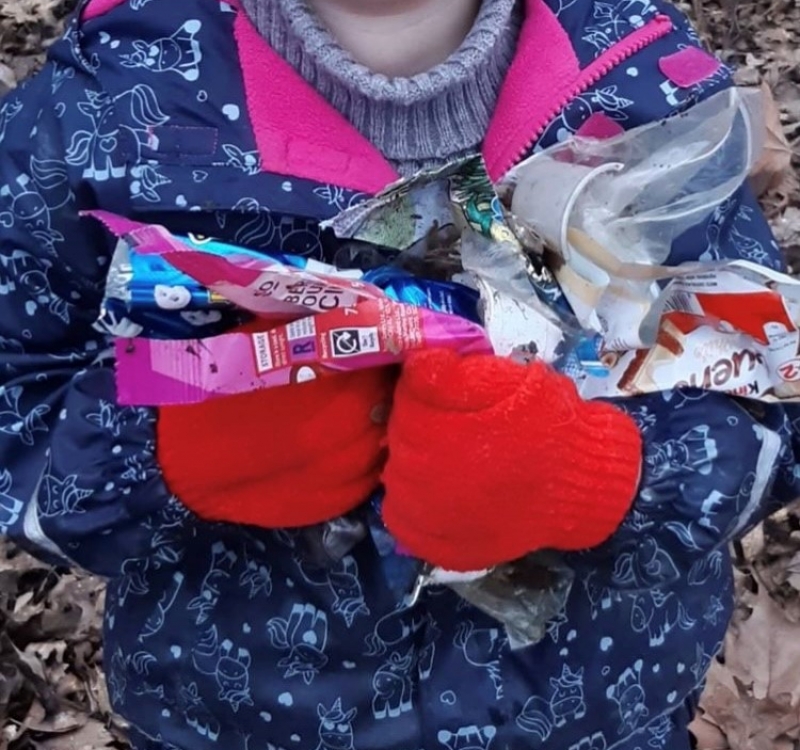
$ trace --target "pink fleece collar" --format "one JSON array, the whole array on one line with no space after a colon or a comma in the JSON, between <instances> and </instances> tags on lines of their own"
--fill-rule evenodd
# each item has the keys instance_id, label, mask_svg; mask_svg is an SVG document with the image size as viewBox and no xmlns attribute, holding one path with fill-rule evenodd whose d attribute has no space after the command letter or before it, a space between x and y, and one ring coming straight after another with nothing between
<instances>
[{"instance_id":1,"label":"pink fleece collar","mask_svg":"<svg viewBox=\"0 0 800 750\"><path fill-rule=\"evenodd\" d=\"M244 12L240 10L234 25L250 118L264 170L313 180L371 193L377 192L399 176L377 149L366 139L289 65L264 40Z\"/></svg>"},{"instance_id":2,"label":"pink fleece collar","mask_svg":"<svg viewBox=\"0 0 800 750\"><path fill-rule=\"evenodd\" d=\"M497 181L524 155L541 128L567 104L569 95L581 73L580 64L568 35L551 9L541 0L527 0L525 21L521 33L516 54L501 90L495 113L484 140L483 151L488 171L492 179Z\"/></svg>"},{"instance_id":3,"label":"pink fleece collar","mask_svg":"<svg viewBox=\"0 0 800 750\"><path fill-rule=\"evenodd\" d=\"M236 35L250 116L264 170L308 178L370 193L378 191L397 178L397 174L380 153L315 91L261 37L241 9L236 20ZM532 136L531 123L541 120L557 107L580 73L579 63L568 36L543 0L527 0L527 9L517 53L501 90L496 112L485 138L484 153L491 178L498 179L526 149ZM265 86L264 73L268 69L269 83Z\"/></svg>"}]
</instances>

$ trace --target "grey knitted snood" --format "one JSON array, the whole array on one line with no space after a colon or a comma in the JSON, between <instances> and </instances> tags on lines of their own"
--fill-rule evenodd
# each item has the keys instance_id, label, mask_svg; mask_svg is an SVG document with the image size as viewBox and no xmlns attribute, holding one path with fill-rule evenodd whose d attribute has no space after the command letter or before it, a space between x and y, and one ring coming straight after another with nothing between
<instances>
[{"instance_id":1,"label":"grey knitted snood","mask_svg":"<svg viewBox=\"0 0 800 750\"><path fill-rule=\"evenodd\" d=\"M408 174L423 168L436 166L476 150L482 141L495 106L501 85L513 57L522 19L517 0L484 0L475 24L460 48L447 60L429 71L410 78L391 78L374 73L354 60L337 42L302 0L242 0L246 11L264 39L392 162L401 174Z\"/></svg>"}]
</instances>

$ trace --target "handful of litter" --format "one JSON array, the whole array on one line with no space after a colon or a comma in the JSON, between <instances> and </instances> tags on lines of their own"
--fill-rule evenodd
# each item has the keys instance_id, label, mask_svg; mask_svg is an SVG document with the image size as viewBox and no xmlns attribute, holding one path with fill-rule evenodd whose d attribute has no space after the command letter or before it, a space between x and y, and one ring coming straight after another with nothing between
<instances>
[{"instance_id":1,"label":"handful of litter","mask_svg":"<svg viewBox=\"0 0 800 750\"><path fill-rule=\"evenodd\" d=\"M540 359L572 378L585 398L626 395L684 387L712 389L763 400L800 399L800 282L757 264L768 256L763 248L751 247L748 260L721 260L711 236L697 263L670 264L672 244L687 230L715 218L745 180L759 155L761 134L758 93L731 88L664 122L643 126L606 140L574 138L532 156L494 187L479 156L400 181L321 225L339 239L339 249L329 262L243 248L206 238L174 236L163 227L141 224L105 212L92 212L118 239L97 328L116 337L118 394L121 403L152 406L187 403L269 387L288 386L339 372L399 363L411 352L428 347L447 347L463 353L494 353L524 361ZM506 622L515 644L524 645L542 637L544 615L568 595L567 572L546 592L547 606L516 595L507 573L497 572L452 584L464 597Z\"/></svg>"},{"instance_id":2,"label":"handful of litter","mask_svg":"<svg viewBox=\"0 0 800 750\"><path fill-rule=\"evenodd\" d=\"M584 397L619 396L683 387L712 389L763 400L800 399L800 282L757 264L767 256L766 249L752 246L746 260L720 260L711 233L698 262L670 265L672 243L688 229L714 217L746 179L760 152L758 93L731 88L666 121L637 128L607 140L574 138L532 156L495 188L478 156L403 180L322 224L339 239L340 248L331 262L242 248L207 238L173 236L163 227L139 224L107 213L93 212L118 238L98 327L116 336L120 402L141 406L187 403L266 387L285 386L338 372L401 362L410 352L427 347L448 347L464 353L490 352L523 360L539 358L573 378ZM242 332L238 326L254 317L264 320L260 332Z\"/></svg>"}]
</instances>

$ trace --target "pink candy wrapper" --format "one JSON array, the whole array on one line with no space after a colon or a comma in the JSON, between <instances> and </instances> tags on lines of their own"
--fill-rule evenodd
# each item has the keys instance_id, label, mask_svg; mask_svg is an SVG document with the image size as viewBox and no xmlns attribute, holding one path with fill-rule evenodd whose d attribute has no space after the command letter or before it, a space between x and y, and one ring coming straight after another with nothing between
<instances>
[{"instance_id":1,"label":"pink candy wrapper","mask_svg":"<svg viewBox=\"0 0 800 750\"><path fill-rule=\"evenodd\" d=\"M281 264L267 257L260 259L244 254L224 257L190 247L173 236L163 226L142 224L108 212L92 211L85 213L104 224L115 236L123 238L139 253L158 255L180 271L194 279L208 289L243 309L263 317L303 316L313 313L353 306L361 300L378 298L384 296L380 289L369 284L351 279L307 272Z\"/></svg>"},{"instance_id":2,"label":"pink candy wrapper","mask_svg":"<svg viewBox=\"0 0 800 750\"><path fill-rule=\"evenodd\" d=\"M183 340L129 338L116 340L118 402L122 404L155 406L197 403L213 397L243 393L258 389L298 383L339 372L383 366L402 361L409 352L430 347L445 347L464 353L492 353L492 348L483 327L459 317L390 301L379 288L359 281L303 271L271 260L236 254L225 258L189 247L158 225L145 225L105 212L88 212L140 254L158 254L182 272L239 307L263 317L280 316L299 319L264 333L233 332L210 338Z\"/></svg>"},{"instance_id":3,"label":"pink candy wrapper","mask_svg":"<svg viewBox=\"0 0 800 750\"><path fill-rule=\"evenodd\" d=\"M121 404L154 406L196 403L215 397L301 382L336 373L399 363L411 352L431 347L450 348L464 354L493 352L486 333L480 326L458 317L383 299L360 302L354 308L340 309L295 321L265 333L232 333L206 339L181 341L134 339L118 340L116 346L118 399Z\"/></svg>"}]
</instances>

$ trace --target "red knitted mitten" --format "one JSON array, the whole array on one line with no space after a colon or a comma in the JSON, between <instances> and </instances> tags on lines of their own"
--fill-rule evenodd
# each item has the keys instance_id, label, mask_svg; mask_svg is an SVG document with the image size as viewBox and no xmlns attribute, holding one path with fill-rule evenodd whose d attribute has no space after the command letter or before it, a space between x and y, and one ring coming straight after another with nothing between
<instances>
[{"instance_id":1,"label":"red knitted mitten","mask_svg":"<svg viewBox=\"0 0 800 750\"><path fill-rule=\"evenodd\" d=\"M494 356L461 357L449 351L434 350L414 355L406 364L397 387L388 432L389 458L383 477L386 490L383 518L394 535L413 555L450 570L477 570L515 559L538 549L578 550L599 545L615 531L632 503L640 478L641 440L637 426L629 417L607 403L582 401L571 381L541 363L525 366Z\"/></svg>"},{"instance_id":2,"label":"red knitted mitten","mask_svg":"<svg viewBox=\"0 0 800 750\"><path fill-rule=\"evenodd\" d=\"M325 377L310 382L214 399L198 404L160 408L157 424L157 453L167 485L185 505L202 518L272 528L296 527L319 523L349 512L362 502L377 488L384 456L385 424L395 380L394 370L383 368Z\"/></svg>"}]
</instances>

